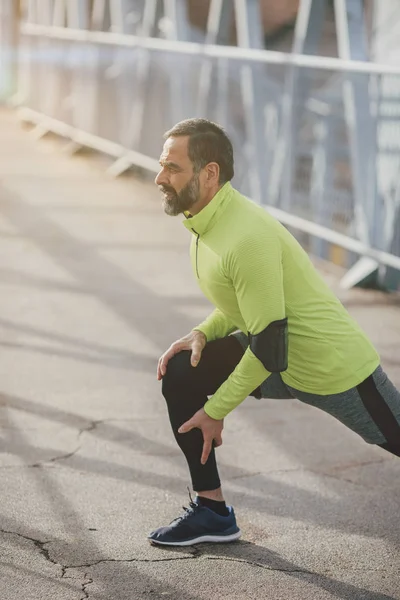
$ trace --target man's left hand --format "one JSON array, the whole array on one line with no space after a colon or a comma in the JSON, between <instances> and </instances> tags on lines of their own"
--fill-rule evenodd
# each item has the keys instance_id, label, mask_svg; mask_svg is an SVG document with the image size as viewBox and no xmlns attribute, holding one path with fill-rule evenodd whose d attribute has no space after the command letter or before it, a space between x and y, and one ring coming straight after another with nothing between
<instances>
[{"instance_id":1,"label":"man's left hand","mask_svg":"<svg viewBox=\"0 0 400 600\"><path fill-rule=\"evenodd\" d=\"M222 420L216 420L208 416L202 408L194 414L192 418L181 426L178 430L178 433L187 433L195 428L201 429L203 436L203 449L201 459L201 464L204 465L207 461L212 448L213 441L215 441L215 446L217 447L222 445L222 432L224 424Z\"/></svg>"}]
</instances>

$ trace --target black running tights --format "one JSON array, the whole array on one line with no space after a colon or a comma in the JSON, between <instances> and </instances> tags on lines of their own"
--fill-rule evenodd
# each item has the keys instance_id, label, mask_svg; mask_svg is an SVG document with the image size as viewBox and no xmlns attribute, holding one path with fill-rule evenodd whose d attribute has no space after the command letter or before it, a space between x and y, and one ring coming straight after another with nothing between
<instances>
[{"instance_id":1,"label":"black running tights","mask_svg":"<svg viewBox=\"0 0 400 600\"><path fill-rule=\"evenodd\" d=\"M198 492L220 488L220 480L216 463L215 452L213 448L205 465L200 465L203 443L202 431L195 429L185 434L179 434L178 430L181 425L192 417L208 401L208 396L213 394L229 376L242 358L244 351L237 339L233 335L207 343L203 350L201 359L197 367L192 367L190 363L191 353L187 351L183 351L174 356L168 363L167 370L162 381L162 391L167 403L170 421L177 442L186 457L191 476L193 489Z\"/></svg>"}]
</instances>

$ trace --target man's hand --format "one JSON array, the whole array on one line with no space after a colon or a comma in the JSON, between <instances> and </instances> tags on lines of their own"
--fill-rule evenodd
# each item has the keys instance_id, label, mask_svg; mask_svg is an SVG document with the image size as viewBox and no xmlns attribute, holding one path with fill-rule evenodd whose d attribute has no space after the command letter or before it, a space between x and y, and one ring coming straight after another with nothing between
<instances>
[{"instance_id":1,"label":"man's hand","mask_svg":"<svg viewBox=\"0 0 400 600\"><path fill-rule=\"evenodd\" d=\"M159 359L157 371L157 379L161 380L166 373L168 361L176 354L184 350L191 350L191 366L196 367L200 360L202 351L206 344L206 337L201 331L191 331L189 334L173 343L165 353Z\"/></svg>"},{"instance_id":2,"label":"man's hand","mask_svg":"<svg viewBox=\"0 0 400 600\"><path fill-rule=\"evenodd\" d=\"M207 461L212 448L213 441L215 441L215 446L217 447L222 445L222 432L224 424L223 420L217 420L213 419L206 414L203 408L197 411L193 417L179 428L178 433L186 433L195 428L201 429L203 436L203 449L201 459L201 464L204 465Z\"/></svg>"}]
</instances>

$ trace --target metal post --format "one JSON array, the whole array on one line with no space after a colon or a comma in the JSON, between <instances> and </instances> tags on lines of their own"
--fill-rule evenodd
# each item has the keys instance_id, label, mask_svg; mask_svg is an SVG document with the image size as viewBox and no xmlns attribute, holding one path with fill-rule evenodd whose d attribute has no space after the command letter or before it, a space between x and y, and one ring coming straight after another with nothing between
<instances>
[{"instance_id":1,"label":"metal post","mask_svg":"<svg viewBox=\"0 0 400 600\"><path fill-rule=\"evenodd\" d=\"M386 194L386 206L387 208L386 217L383 229L383 236L384 240L383 249L388 252L396 256L400 256L400 169L398 165L397 173L397 177L395 177L393 186L391 186L390 192ZM386 289L400 291L400 271L389 266L381 265L378 272L378 283ZM399 166L399 154L396 159Z\"/></svg>"},{"instance_id":2,"label":"metal post","mask_svg":"<svg viewBox=\"0 0 400 600\"><path fill-rule=\"evenodd\" d=\"M66 12L67 14L66 0L55 0L54 7L52 24L57 27L64 27L66 23L67 19Z\"/></svg>"},{"instance_id":3,"label":"metal post","mask_svg":"<svg viewBox=\"0 0 400 600\"><path fill-rule=\"evenodd\" d=\"M92 134L98 134L100 122L108 117L102 114L101 101L104 88L101 87L102 81L102 63L105 52L104 46L89 42L86 46L85 64L86 70L86 91L85 106L88 106L84 116L85 122L85 130ZM88 19L87 28L96 31L109 31L111 20L109 8L109 0L92 0L88 7ZM76 149L79 149L79 144L76 144ZM75 147L71 144L71 151Z\"/></svg>"},{"instance_id":4,"label":"metal post","mask_svg":"<svg viewBox=\"0 0 400 600\"><path fill-rule=\"evenodd\" d=\"M27 21L30 23L37 23L38 21L37 6L37 0L27 0Z\"/></svg>"},{"instance_id":5,"label":"metal post","mask_svg":"<svg viewBox=\"0 0 400 600\"><path fill-rule=\"evenodd\" d=\"M232 23L233 9L231 0L211 0L207 24L207 30L205 40L205 44L227 44L229 40L229 35ZM199 81L199 90L197 108L196 112L198 116L205 116L208 112L210 101L210 94L213 70L213 59L203 57L202 62ZM226 63L218 61L218 85L221 79L224 83L226 80L228 67ZM221 108L220 103L224 98L218 94L218 108Z\"/></svg>"},{"instance_id":6,"label":"metal post","mask_svg":"<svg viewBox=\"0 0 400 600\"><path fill-rule=\"evenodd\" d=\"M313 152L313 163L310 196L312 211L311 219L321 225L328 226L332 221L332 204L326 199L326 190L332 188L332 176L331 163L333 158L332 153L332 145L330 141L330 137L333 133L333 124L331 116L322 115L315 126L315 144ZM314 255L327 259L327 244L324 240L317 238L313 238L311 248Z\"/></svg>"},{"instance_id":7,"label":"metal post","mask_svg":"<svg viewBox=\"0 0 400 600\"><path fill-rule=\"evenodd\" d=\"M347 128L349 138L353 183L355 223L358 238L367 246L371 246L371 239L378 235L374 231L374 207L377 201L377 189L375 176L376 170L376 143L373 137L373 121L371 111L371 101L368 75L352 73L344 76L343 85L343 98ZM343 59L364 60L368 59L362 0L334 0L335 16L339 55ZM346 276L346 286L355 285L376 271L378 265L374 261L362 258Z\"/></svg>"},{"instance_id":8,"label":"metal post","mask_svg":"<svg viewBox=\"0 0 400 600\"><path fill-rule=\"evenodd\" d=\"M127 152L122 154L108 170L110 174L116 177L120 175L132 166L132 162L129 156L129 150L140 150L142 137L146 104L150 63L150 54L148 50L144 48L137 48L134 66L132 70L132 81L129 81L129 88L134 89L135 91L131 104L125 130L121 135L121 142L123 147L127 148ZM139 30L141 36L145 37L149 37L154 34L157 28L157 20L160 13L160 0L146 0L143 9L143 13L141 26ZM128 88L123 89L124 94L128 94Z\"/></svg>"},{"instance_id":9,"label":"metal post","mask_svg":"<svg viewBox=\"0 0 400 600\"><path fill-rule=\"evenodd\" d=\"M113 80L112 91L114 110L112 116L116 123L117 137L122 146L128 146L127 125L132 113L132 85L131 76L133 69L135 57L140 50L131 50L121 47L115 47L112 52L113 56L112 64L108 70L109 80ZM124 34L132 33L132 24L129 23L129 15L133 7L139 12L141 7L137 1L127 0L109 0L110 6L111 29L113 33ZM136 93L140 92L137 88Z\"/></svg>"},{"instance_id":10,"label":"metal post","mask_svg":"<svg viewBox=\"0 0 400 600\"><path fill-rule=\"evenodd\" d=\"M41 0L37 1L37 5L36 10L37 17L40 23L44 25L51 25L53 20L52 16L53 8L53 0Z\"/></svg>"},{"instance_id":11,"label":"metal post","mask_svg":"<svg viewBox=\"0 0 400 600\"><path fill-rule=\"evenodd\" d=\"M45 72L43 76L45 80L45 92L43 95L47 104L47 108L43 112L50 115L55 116L56 107L62 106L68 101L70 89L67 95L63 94L62 85L64 83L62 75L66 65L60 63L61 57L64 56L65 45L56 40L49 41L48 56L49 64L45 64ZM68 25L66 0L56 0L52 8L52 12L48 15L50 19L50 25L58 27L64 27Z\"/></svg>"},{"instance_id":12,"label":"metal post","mask_svg":"<svg viewBox=\"0 0 400 600\"><path fill-rule=\"evenodd\" d=\"M387 249L387 251L396 256L400 256L400 174L399 172L394 200L394 214L392 222L393 226L391 239ZM385 267L385 276L383 281L385 288L392 290L400 291L400 275L399 270L396 270L391 267Z\"/></svg>"},{"instance_id":13,"label":"metal post","mask_svg":"<svg viewBox=\"0 0 400 600\"><path fill-rule=\"evenodd\" d=\"M180 57L167 57L166 64L168 71L170 102L170 124L173 125L177 122L189 116L188 103L187 99L188 95L187 87L190 83L188 71L184 56ZM167 25L165 33L167 39L171 40L190 41L190 35L188 23L186 0L164 0L164 12ZM177 63L179 60L179 67Z\"/></svg>"},{"instance_id":14,"label":"metal post","mask_svg":"<svg viewBox=\"0 0 400 600\"><path fill-rule=\"evenodd\" d=\"M268 179L268 160L269 150L265 136L265 114L264 109L267 101L265 89L266 65L244 65L240 69L242 98L244 107L244 117L248 142L247 153L249 168L249 180L251 194L254 200L260 203L267 201ZM261 23L260 7L258 0L234 0L238 45L243 48L264 49L263 33Z\"/></svg>"},{"instance_id":15,"label":"metal post","mask_svg":"<svg viewBox=\"0 0 400 600\"><path fill-rule=\"evenodd\" d=\"M41 61L30 61L33 76L39 80L39 87L40 93L37 98L36 103L40 111L44 114L52 114L54 109L54 102L56 87L54 80L54 66L50 62L52 54L53 56L54 41L48 38L43 38L34 43L31 41L29 49L31 53L42 56ZM36 0L36 6L31 2L29 7L31 16L41 24L51 26L53 23L53 4L52 0L45 0L42 2ZM32 130L31 134L35 139L39 139L48 133L48 127L39 124Z\"/></svg>"},{"instance_id":16,"label":"metal post","mask_svg":"<svg viewBox=\"0 0 400 600\"><path fill-rule=\"evenodd\" d=\"M110 26L106 27L106 19L109 23L110 18L109 11L109 6L108 4L109 0L93 0L92 11L92 27L97 30L102 31L107 31Z\"/></svg>"},{"instance_id":17,"label":"metal post","mask_svg":"<svg viewBox=\"0 0 400 600\"><path fill-rule=\"evenodd\" d=\"M279 141L280 147L278 151L272 168L278 172L273 175L274 181L278 180L281 185L274 187L275 196L271 200L275 205L278 200L277 193L281 192L280 204L286 211L290 207L292 195L293 178L296 160L296 153L298 146L298 136L301 117L304 107L306 98L312 84L312 77L314 73L306 69L300 69L294 65L287 68L282 106L282 119L281 132ZM292 49L292 54L307 54L314 55L318 53L318 49L324 23L327 4L327 0L301 0L295 27Z\"/></svg>"},{"instance_id":18,"label":"metal post","mask_svg":"<svg viewBox=\"0 0 400 600\"><path fill-rule=\"evenodd\" d=\"M88 130L94 109L95 97L89 99L87 95L87 81L90 76L90 62L87 57L94 50L85 43L76 43L71 45L69 52L69 61L71 81L70 94L71 118L71 122L73 126L79 129ZM67 5L67 24L70 28L86 30L89 29L89 19L90 11L89 0L68 0ZM80 147L76 145L76 150Z\"/></svg>"},{"instance_id":19,"label":"metal post","mask_svg":"<svg viewBox=\"0 0 400 600\"><path fill-rule=\"evenodd\" d=\"M376 76L376 111L378 115L377 120L377 142L378 158L377 163L379 204L377 208L377 226L381 232L379 248L400 256L400 239L399 235L400 223L400 145L399 141L400 125L400 103L399 99L400 87L400 79L389 76ZM400 273L392 268L380 265L378 271L378 283L387 290L400 290Z\"/></svg>"},{"instance_id":20,"label":"metal post","mask_svg":"<svg viewBox=\"0 0 400 600\"><path fill-rule=\"evenodd\" d=\"M3 0L0 4L0 102L10 97L15 91L16 60L15 56L16 48L16 24L17 18L15 7L13 0Z\"/></svg>"}]
</instances>

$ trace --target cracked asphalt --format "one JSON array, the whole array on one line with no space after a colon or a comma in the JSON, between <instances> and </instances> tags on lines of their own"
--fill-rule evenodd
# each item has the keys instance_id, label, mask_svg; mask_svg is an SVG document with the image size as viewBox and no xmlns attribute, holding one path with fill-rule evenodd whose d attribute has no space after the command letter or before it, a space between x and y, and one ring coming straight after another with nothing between
<instances>
[{"instance_id":1,"label":"cracked asphalt","mask_svg":"<svg viewBox=\"0 0 400 600\"><path fill-rule=\"evenodd\" d=\"M60 140L50 137L37 141L28 128L22 128L12 113L0 112L0 438L1 507L0 514L0 600L130 600L138 598L193 600L207 599L364 600L400 599L400 460L368 445L329 416L297 401L248 399L226 419L224 445L217 451L227 500L234 505L243 534L242 540L232 545L201 545L193 548L167 549L152 547L145 541L148 531L173 519L187 501L188 472L168 426L165 408L155 374L158 357L166 347L204 317L210 309L197 288L188 263L188 234L178 220L164 216L155 186L133 174L114 180L106 174L107 159L86 152L70 157ZM342 300L376 343L389 376L400 387L400 298L373 291L340 292ZM339 272L320 264L324 276L336 289Z\"/></svg>"}]
</instances>

